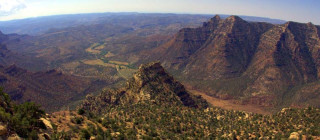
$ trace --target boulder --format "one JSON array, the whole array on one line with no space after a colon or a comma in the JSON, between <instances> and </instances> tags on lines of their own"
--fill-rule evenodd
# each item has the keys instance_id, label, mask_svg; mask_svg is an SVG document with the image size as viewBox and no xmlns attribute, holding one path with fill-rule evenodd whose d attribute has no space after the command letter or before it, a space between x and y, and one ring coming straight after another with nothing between
<instances>
[{"instance_id":1,"label":"boulder","mask_svg":"<svg viewBox=\"0 0 320 140\"><path fill-rule=\"evenodd\" d=\"M2 136L6 134L7 133L7 129L6 126L5 126L1 124L0 125L0 136Z\"/></svg>"},{"instance_id":2,"label":"boulder","mask_svg":"<svg viewBox=\"0 0 320 140\"><path fill-rule=\"evenodd\" d=\"M292 132L289 137L288 139L291 140L299 140L300 138L300 136L298 132Z\"/></svg>"},{"instance_id":3,"label":"boulder","mask_svg":"<svg viewBox=\"0 0 320 140\"><path fill-rule=\"evenodd\" d=\"M47 129L53 129L52 124L51 126L51 122L44 118L40 118L40 119L45 125Z\"/></svg>"},{"instance_id":4,"label":"boulder","mask_svg":"<svg viewBox=\"0 0 320 140\"><path fill-rule=\"evenodd\" d=\"M40 140L50 140L51 139L49 134L45 133L41 134L38 135L39 139Z\"/></svg>"},{"instance_id":5,"label":"boulder","mask_svg":"<svg viewBox=\"0 0 320 140\"><path fill-rule=\"evenodd\" d=\"M6 139L8 140L24 140L16 134L12 135L11 136Z\"/></svg>"}]
</instances>

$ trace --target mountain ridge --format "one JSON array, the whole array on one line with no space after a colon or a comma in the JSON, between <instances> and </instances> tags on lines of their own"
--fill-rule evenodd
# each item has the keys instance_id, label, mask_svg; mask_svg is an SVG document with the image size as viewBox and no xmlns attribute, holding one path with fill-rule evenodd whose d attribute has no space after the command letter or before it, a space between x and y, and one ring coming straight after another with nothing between
<instances>
[{"instance_id":1,"label":"mountain ridge","mask_svg":"<svg viewBox=\"0 0 320 140\"><path fill-rule=\"evenodd\" d=\"M231 16L225 19L221 19L218 15L204 23L202 27L181 29L173 38L166 43L150 51L143 56L153 60L160 60L163 65L171 72L176 73L178 77L187 81L200 89L210 91L211 96L226 98L235 98L244 103L248 102L267 107L281 106L282 103L289 102L285 98L293 88L310 83L316 84L319 79L320 48L319 27L310 23L299 23L291 21L281 25L274 25L266 23L252 22L243 21L239 16ZM308 105L307 100L297 103L291 100L292 104L304 106ZM311 105L320 106L320 104L313 103ZM320 97L318 93L314 93L316 97ZM194 80L204 80L202 83Z\"/></svg>"},{"instance_id":2,"label":"mountain ridge","mask_svg":"<svg viewBox=\"0 0 320 140\"><path fill-rule=\"evenodd\" d=\"M14 64L19 66L20 67L26 68L33 71L42 70L46 69L47 68L47 64L44 62L43 61L31 56L27 56L19 54L20 53L13 52L9 49L7 47L6 41L10 40L9 39L9 36L4 34L0 31L0 64L3 65L9 66ZM15 42L19 42L18 40L14 40Z\"/></svg>"},{"instance_id":3,"label":"mountain ridge","mask_svg":"<svg viewBox=\"0 0 320 140\"><path fill-rule=\"evenodd\" d=\"M135 73L131 79L129 79L124 87L116 89L103 91L102 93L95 97L88 95L79 108L88 111L100 114L104 111L104 108L108 107L117 106L128 106L136 104L145 104L143 103L168 106L184 106L194 108L207 108L208 104L201 96L197 96L193 95L186 91L186 90L182 84L174 80L172 76L168 75L168 74L160 64L159 62L152 62L140 66L138 72Z\"/></svg>"},{"instance_id":4,"label":"mountain ridge","mask_svg":"<svg viewBox=\"0 0 320 140\"><path fill-rule=\"evenodd\" d=\"M4 32L8 34L13 33L24 34L37 35L42 34L51 29L59 29L77 26L81 26L85 25L96 24L104 23L110 19L114 18L118 20L122 18L116 18L119 17L128 17L151 16L164 17L175 16L179 17L184 16L200 16L204 17L209 18L214 15L202 14L184 14L162 13L164 14L158 13L130 13L101 13L83 14L61 15L57 15L40 17L32 18L22 19L7 21L0 21L0 30L4 30ZM268 22L274 24L282 24L287 21L278 19L274 19L263 17L257 17L241 15L242 18L248 21L253 22ZM227 17L230 15L221 15L222 19ZM21 27L20 24L24 24L26 26Z\"/></svg>"}]
</instances>

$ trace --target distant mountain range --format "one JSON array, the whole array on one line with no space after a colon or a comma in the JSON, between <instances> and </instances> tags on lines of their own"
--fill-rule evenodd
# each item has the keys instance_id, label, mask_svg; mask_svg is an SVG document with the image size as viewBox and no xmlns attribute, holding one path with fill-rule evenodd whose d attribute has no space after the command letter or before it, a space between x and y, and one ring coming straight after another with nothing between
<instances>
[{"instance_id":1,"label":"distant mountain range","mask_svg":"<svg viewBox=\"0 0 320 140\"><path fill-rule=\"evenodd\" d=\"M93 13L91 14L82 14L62 15L48 16L31 18L14 20L8 21L0 21L0 30L7 34L15 33L20 34L38 35L46 32L51 29L60 29L64 28L80 26L84 26L98 24L117 24L115 20L121 23L125 23L121 21L148 17L152 19L156 17L161 17L165 18L172 17L178 18L185 17L190 17L194 16L201 17L208 19L214 15L201 15L179 14L165 14L149 13L151 14L143 13ZM248 21L261 22L266 22L276 24L280 24L285 23L285 21L276 19L248 16L242 16L240 17ZM227 17L230 15L221 15L222 19Z\"/></svg>"}]
</instances>

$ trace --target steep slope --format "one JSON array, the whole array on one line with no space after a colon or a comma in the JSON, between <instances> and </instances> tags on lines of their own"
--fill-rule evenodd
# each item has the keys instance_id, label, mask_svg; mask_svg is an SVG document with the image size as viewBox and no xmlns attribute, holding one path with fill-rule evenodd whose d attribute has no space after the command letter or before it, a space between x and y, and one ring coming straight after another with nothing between
<instances>
[{"instance_id":1,"label":"steep slope","mask_svg":"<svg viewBox=\"0 0 320 140\"><path fill-rule=\"evenodd\" d=\"M138 72L129 80L124 88L111 91L105 91L96 97L92 96L88 96L83 102L78 111L78 115L74 115L74 113L62 112L60 116L51 118L58 124L59 133L64 134L63 129L69 130L65 136L76 137L80 132L80 137L103 139L113 139L111 138L120 139L217 139L221 138L230 139L278 139L291 137L310 139L316 139L319 134L319 109L310 107L302 109L298 109L284 108L279 112L272 115L264 115L231 110L225 110L213 107L207 107L207 103L200 97L196 97L186 92L182 85L169 76L161 66L159 62L155 62L140 66ZM88 128L79 132L77 128L82 128L88 124ZM89 126L87 119L93 121ZM65 118L58 122L56 118ZM75 127L78 123L81 127ZM87 135L83 136L84 131Z\"/></svg>"},{"instance_id":2,"label":"steep slope","mask_svg":"<svg viewBox=\"0 0 320 140\"><path fill-rule=\"evenodd\" d=\"M192 73L196 71L200 71L202 73L202 77L211 77L215 79L226 78L238 76L242 74L246 69L251 61L252 55L254 54L260 35L272 26L270 24L258 23L249 23L236 16L231 16L224 20L211 35L211 36L200 50L194 56L190 57L189 61L185 69L185 73ZM195 64L199 67L194 67Z\"/></svg>"},{"instance_id":3,"label":"steep slope","mask_svg":"<svg viewBox=\"0 0 320 140\"><path fill-rule=\"evenodd\" d=\"M45 124L39 119L45 115L44 111L40 109L40 106L27 102L23 104L14 104L7 93L4 93L2 89L0 89L0 139L23 139L19 137L19 136L30 139L39 139L36 134L45 133L51 132L53 131L48 131Z\"/></svg>"},{"instance_id":4,"label":"steep slope","mask_svg":"<svg viewBox=\"0 0 320 140\"><path fill-rule=\"evenodd\" d=\"M208 22L203 24L203 26L195 29L183 29L177 33L177 35L168 43L160 47L154 52L160 52L158 56L165 66L170 68L183 70L184 73L194 78L198 78L200 79L208 77L211 79L227 78L231 77L238 76L244 72L248 66L254 53L259 40L259 36L273 26L271 24L263 23L249 23L236 16L229 17L223 20L218 16L216 16ZM194 72L200 73L197 76L193 75Z\"/></svg>"},{"instance_id":5,"label":"steep slope","mask_svg":"<svg viewBox=\"0 0 320 140\"><path fill-rule=\"evenodd\" d=\"M11 102L9 96L0 89L0 139L96 139L192 139L215 139L219 138L228 139L284 139L288 138L305 139L319 139L320 131L320 126L319 109L310 107L302 109L285 108L273 115L263 115L238 111L230 111L217 108L192 108L179 105L144 103L131 104L127 106L111 106L105 107L109 110L101 115L97 115L80 109L77 113L73 111L61 111L50 114L45 114L37 105L28 102L18 105Z\"/></svg>"},{"instance_id":6,"label":"steep slope","mask_svg":"<svg viewBox=\"0 0 320 140\"><path fill-rule=\"evenodd\" d=\"M64 74L55 70L49 70L51 71L33 73L13 65L9 67L0 66L0 86L4 88L4 91L8 93L14 101L19 102L33 101L37 103L42 105L47 111L59 110L61 107L66 106L74 101L78 100L85 96L87 93L94 92L97 90L101 90L104 86L108 84L104 81L92 81L88 79L67 75Z\"/></svg>"},{"instance_id":7,"label":"steep slope","mask_svg":"<svg viewBox=\"0 0 320 140\"><path fill-rule=\"evenodd\" d=\"M306 92L304 85L315 85L311 88L317 89L319 81L320 50L319 27L310 23L305 24L292 22L288 22L282 25L275 25L264 23L247 22L236 16L231 16L225 19L216 16L208 22L204 23L202 27L192 29L188 28L180 30L172 39L163 45L156 48L143 56L153 60L160 60L165 67L169 68L169 71L176 73L180 79L194 87L198 88L209 93L210 95L226 99L232 98L241 99L241 103L251 103L264 106L297 105L305 106L309 105L320 106L320 103L311 102L307 102L313 98L301 99L305 93L309 95L306 97L314 97L319 98L320 94L315 90Z\"/></svg>"},{"instance_id":8,"label":"steep slope","mask_svg":"<svg viewBox=\"0 0 320 140\"><path fill-rule=\"evenodd\" d=\"M320 46L319 31L317 27L311 23L305 24L289 22L280 26L276 26L267 32L262 36L252 63L245 75L249 76L254 80L253 84L244 91L248 95L274 95L281 98L286 97L285 93L290 94L292 88L296 86L302 86L307 83L314 82L319 80ZM315 96L319 96L319 92L314 92ZM304 92L300 92L299 96L304 95ZM316 89L316 85L313 87L309 87ZM285 98L282 100L287 100L290 98ZM312 104L318 106L320 104Z\"/></svg>"},{"instance_id":9,"label":"steep slope","mask_svg":"<svg viewBox=\"0 0 320 140\"><path fill-rule=\"evenodd\" d=\"M168 106L184 106L198 108L206 108L208 105L206 101L199 96L195 96L187 92L182 84L174 80L172 76L168 75L164 69L159 62L153 62L148 64L142 65L139 68L138 72L134 74L133 78L132 78L127 82L125 87L118 89L105 91L98 96L94 97L89 95L86 100L84 100L80 107L85 110L92 111L96 113L102 113L106 107L115 106L129 106L135 104L142 103Z\"/></svg>"},{"instance_id":10,"label":"steep slope","mask_svg":"<svg viewBox=\"0 0 320 140\"><path fill-rule=\"evenodd\" d=\"M47 64L43 61L31 56L26 56L16 53L13 52L7 48L6 41L8 41L10 36L2 34L1 30L0 32L0 64L3 65L9 66L10 65L15 64L20 67L25 68L29 70L35 71L38 70L43 70L47 68ZM17 40L13 40L13 42L20 42Z\"/></svg>"}]
</instances>

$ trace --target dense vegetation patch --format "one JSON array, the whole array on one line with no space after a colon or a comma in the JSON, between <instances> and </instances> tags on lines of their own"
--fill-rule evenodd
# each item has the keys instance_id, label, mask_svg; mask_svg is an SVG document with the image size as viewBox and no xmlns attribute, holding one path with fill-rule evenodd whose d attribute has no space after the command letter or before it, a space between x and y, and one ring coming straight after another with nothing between
<instances>
[{"instance_id":1,"label":"dense vegetation patch","mask_svg":"<svg viewBox=\"0 0 320 140\"><path fill-rule=\"evenodd\" d=\"M296 132L308 138L312 136L320 136L320 110L315 108L295 109L286 109L274 115L266 115L252 114L239 111L229 111L216 108L209 108L205 110L201 110L183 107L176 107L168 105L163 106L148 104L137 104L132 106L125 106L112 108L108 108L108 113L102 115L102 119L101 124L108 130L106 133L119 138L123 137L128 139L133 138L150 138L154 137L162 139L189 139L187 138L195 139L228 138L246 139L253 138L262 138L273 139L288 138L292 132Z\"/></svg>"},{"instance_id":2,"label":"dense vegetation patch","mask_svg":"<svg viewBox=\"0 0 320 140\"><path fill-rule=\"evenodd\" d=\"M39 106L34 103L30 102L26 102L22 104L16 104L12 103L10 98L8 94L4 93L1 88L0 91L0 121L7 125L7 127L9 131L7 132L16 132L20 137L27 138L36 139L38 138L37 134L39 129L46 129L46 126L39 119L45 115L44 111L40 109L40 106Z\"/></svg>"}]
</instances>

